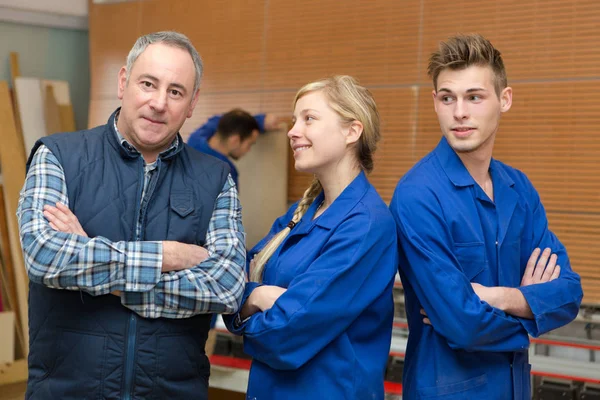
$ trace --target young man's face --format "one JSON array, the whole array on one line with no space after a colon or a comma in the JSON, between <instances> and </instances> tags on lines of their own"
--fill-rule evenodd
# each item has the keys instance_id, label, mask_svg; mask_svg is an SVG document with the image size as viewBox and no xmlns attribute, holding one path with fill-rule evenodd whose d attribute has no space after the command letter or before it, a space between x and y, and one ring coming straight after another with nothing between
<instances>
[{"instance_id":1,"label":"young man's face","mask_svg":"<svg viewBox=\"0 0 600 400\"><path fill-rule=\"evenodd\" d=\"M490 155L499 124L501 113L508 111L512 103L512 89L508 87L503 89L499 97L495 91L494 82L494 74L491 68L486 66L471 66L465 69L457 70L445 69L439 75L437 81L437 91L433 90L434 105L442 132L450 145L457 153L470 153L488 150Z\"/></svg>"},{"instance_id":2,"label":"young man's face","mask_svg":"<svg viewBox=\"0 0 600 400\"><path fill-rule=\"evenodd\" d=\"M251 135L246 138L241 140L239 135L237 135L238 140L235 143L229 153L230 157L235 160L238 160L250 151L252 146L256 143L259 135L259 130L254 130Z\"/></svg>"}]
</instances>

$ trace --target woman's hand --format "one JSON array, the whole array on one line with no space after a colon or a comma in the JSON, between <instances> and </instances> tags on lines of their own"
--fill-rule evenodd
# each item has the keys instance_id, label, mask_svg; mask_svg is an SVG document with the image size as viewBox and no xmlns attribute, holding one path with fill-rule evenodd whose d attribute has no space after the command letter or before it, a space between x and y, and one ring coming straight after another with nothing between
<instances>
[{"instance_id":1,"label":"woman's hand","mask_svg":"<svg viewBox=\"0 0 600 400\"><path fill-rule=\"evenodd\" d=\"M271 308L279 297L286 292L286 289L277 286L267 285L263 285L254 289L242 307L240 313L240 317L242 320L258 312L263 311L263 312Z\"/></svg>"}]
</instances>

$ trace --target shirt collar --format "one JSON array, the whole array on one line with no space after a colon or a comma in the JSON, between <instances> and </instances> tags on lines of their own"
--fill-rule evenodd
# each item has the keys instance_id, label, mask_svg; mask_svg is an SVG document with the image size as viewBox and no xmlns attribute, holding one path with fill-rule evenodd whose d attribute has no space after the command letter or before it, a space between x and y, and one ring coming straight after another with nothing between
<instances>
[{"instance_id":1,"label":"shirt collar","mask_svg":"<svg viewBox=\"0 0 600 400\"><path fill-rule=\"evenodd\" d=\"M439 161L442 168L449 179L455 186L462 187L475 185L475 181L466 168L460 158L450 146L445 137L442 138L433 152ZM509 186L514 186L514 181L498 166L499 162L492 157L490 164L489 170L495 185L503 183Z\"/></svg>"},{"instance_id":2,"label":"shirt collar","mask_svg":"<svg viewBox=\"0 0 600 400\"><path fill-rule=\"evenodd\" d=\"M455 186L470 186L475 184L474 180L455 151L450 146L445 137L442 138L436 147L434 153L440 163L442 168L449 179Z\"/></svg>"},{"instance_id":3,"label":"shirt collar","mask_svg":"<svg viewBox=\"0 0 600 400\"><path fill-rule=\"evenodd\" d=\"M364 171L361 171L357 177L350 183L334 201L317 219L311 221L319 206L322 202L324 198L324 193L322 192L317 196L303 217L306 221L305 229L309 227L311 222L321 227L330 229L336 226L356 205L363 197L370 187L370 184Z\"/></svg>"}]
</instances>

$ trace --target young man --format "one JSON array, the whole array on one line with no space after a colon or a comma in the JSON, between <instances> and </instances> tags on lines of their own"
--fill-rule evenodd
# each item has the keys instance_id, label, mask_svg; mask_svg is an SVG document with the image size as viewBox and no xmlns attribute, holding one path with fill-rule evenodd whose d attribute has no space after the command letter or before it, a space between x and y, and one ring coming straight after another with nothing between
<instances>
[{"instance_id":1,"label":"young man","mask_svg":"<svg viewBox=\"0 0 600 400\"><path fill-rule=\"evenodd\" d=\"M188 139L188 145L202 152L218 158L228 163L232 177L239 189L238 172L236 167L231 160L238 160L246 154L256 142L260 132L277 129L279 123L284 121L272 114L259 114L254 117L242 109L234 109L220 116L213 116L202 126L192 133Z\"/></svg>"},{"instance_id":2,"label":"young man","mask_svg":"<svg viewBox=\"0 0 600 400\"><path fill-rule=\"evenodd\" d=\"M509 110L512 102L512 89L508 87L502 57L489 41L478 35L450 37L430 58L428 71L434 82L433 101L443 136L436 148L413 167L399 182L390 206L396 220L400 243L400 273L405 291L407 317L410 330L404 370L403 398L484 399L529 399L531 395L528 357L529 335L536 336L569 323L576 315L583 295L579 276L573 272L564 246L549 229L545 212L537 192L525 174L491 157L501 114Z\"/></svg>"},{"instance_id":3,"label":"young man","mask_svg":"<svg viewBox=\"0 0 600 400\"><path fill-rule=\"evenodd\" d=\"M176 32L159 32L139 37L118 75L118 95L122 105L110 117L107 124L89 130L49 136L37 142L29 157L27 178L21 194L18 211L21 241L30 282L29 299L30 336L28 399L132 398L207 399L210 366L204 348L212 313L231 313L237 311L244 290L245 242L237 193L226 164L193 150L184 144L178 132L186 118L191 117L198 98L202 66L199 55L187 37Z\"/></svg>"}]
</instances>

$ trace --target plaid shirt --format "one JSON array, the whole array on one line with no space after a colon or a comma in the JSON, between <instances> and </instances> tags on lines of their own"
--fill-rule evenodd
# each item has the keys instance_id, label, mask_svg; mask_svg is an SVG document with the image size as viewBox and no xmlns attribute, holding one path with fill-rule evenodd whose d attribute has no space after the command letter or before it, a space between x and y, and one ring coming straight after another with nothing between
<instances>
[{"instance_id":1,"label":"plaid shirt","mask_svg":"<svg viewBox=\"0 0 600 400\"><path fill-rule=\"evenodd\" d=\"M207 259L192 269L162 273L162 242L141 241L123 242L113 242L103 237L90 238L56 231L52 229L43 214L43 205L54 205L59 202L69 205L64 171L56 158L48 148L42 145L34 156L20 196L17 213L26 268L32 281L55 289L82 290L94 296L121 291L121 303L145 318L184 318L203 313L232 313L237 311L244 290L245 236L241 222L241 209L233 180L229 176L218 198L210 221L205 247L210 255Z\"/></svg>"}]
</instances>

